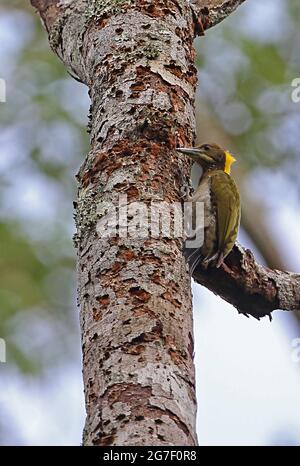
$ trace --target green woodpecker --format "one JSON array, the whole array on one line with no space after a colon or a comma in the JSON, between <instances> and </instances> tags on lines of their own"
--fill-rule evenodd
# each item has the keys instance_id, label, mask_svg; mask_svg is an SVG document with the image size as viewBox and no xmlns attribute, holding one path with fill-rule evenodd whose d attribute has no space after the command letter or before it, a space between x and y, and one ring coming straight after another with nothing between
<instances>
[{"instance_id":1,"label":"green woodpecker","mask_svg":"<svg viewBox=\"0 0 300 466\"><path fill-rule=\"evenodd\" d=\"M233 248L238 232L240 220L240 196L236 185L233 179L230 175L231 164L236 160L228 151L225 151L216 144L204 144L193 148L177 148L178 151L189 156L196 162L201 165L203 172L200 182L193 195L188 199L192 204L192 221L194 224L194 229L197 230L197 225L195 225L195 211L194 207L196 202L202 202L204 206L204 218L199 227L203 228L203 242L197 247L186 247L192 238L188 236L185 245L185 256L189 264L191 275L200 262L206 267L210 264L219 267L223 261Z\"/></svg>"}]
</instances>

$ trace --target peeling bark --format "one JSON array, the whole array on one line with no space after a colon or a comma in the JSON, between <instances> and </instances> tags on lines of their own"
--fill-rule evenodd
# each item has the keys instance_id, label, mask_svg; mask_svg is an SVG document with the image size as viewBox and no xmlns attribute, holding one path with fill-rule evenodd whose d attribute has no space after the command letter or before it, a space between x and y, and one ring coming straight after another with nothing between
<instances>
[{"instance_id":1,"label":"peeling bark","mask_svg":"<svg viewBox=\"0 0 300 466\"><path fill-rule=\"evenodd\" d=\"M127 195L127 202L142 201L148 206L152 200L180 203L180 187L188 176L190 167L175 151L175 146L188 146L193 143L195 130L194 101L196 82L193 42L194 35L204 33L191 5L187 0L32 0L32 4L37 8L48 32L50 45L63 62L70 73L89 87L91 102L89 129L91 137L90 151L78 174L79 189L76 210L78 265L78 288L81 322L83 357L83 370L87 415L84 436L84 445L195 445L197 441L195 427L196 412L192 316L190 279L182 254L182 239L162 236L135 239L122 235L122 224L118 235L109 238L98 234L97 225L105 213L105 201L118 206L120 194ZM214 8L225 3L214 1ZM203 10L210 2L203 1Z\"/></svg>"}]
</instances>

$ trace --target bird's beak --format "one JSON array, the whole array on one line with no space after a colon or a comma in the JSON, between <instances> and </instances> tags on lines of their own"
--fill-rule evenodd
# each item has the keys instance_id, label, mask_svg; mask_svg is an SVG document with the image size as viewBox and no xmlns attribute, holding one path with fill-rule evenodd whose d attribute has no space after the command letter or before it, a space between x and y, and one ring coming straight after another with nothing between
<instances>
[{"instance_id":1,"label":"bird's beak","mask_svg":"<svg viewBox=\"0 0 300 466\"><path fill-rule=\"evenodd\" d=\"M199 163L202 161L208 163L213 163L214 161L212 158L207 155L203 149L195 148L176 148L177 151L184 154L189 156L190 157L195 161Z\"/></svg>"}]
</instances>

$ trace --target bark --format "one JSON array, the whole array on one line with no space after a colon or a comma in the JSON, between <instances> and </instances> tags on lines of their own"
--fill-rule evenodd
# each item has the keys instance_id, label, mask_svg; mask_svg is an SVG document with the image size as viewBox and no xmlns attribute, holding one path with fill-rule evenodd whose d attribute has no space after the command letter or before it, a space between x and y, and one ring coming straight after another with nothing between
<instances>
[{"instance_id":1,"label":"bark","mask_svg":"<svg viewBox=\"0 0 300 466\"><path fill-rule=\"evenodd\" d=\"M198 7L185 0L32 0L46 26L51 46L73 76L88 85L91 99L90 123L91 143L90 151L78 174L79 189L76 209L79 297L83 355L83 371L87 416L84 432L84 445L195 445L197 441L195 430L196 411L191 293L189 275L182 256L182 242L180 238L164 237L126 238L121 224L119 235L109 238L100 235L96 225L105 213L105 201L118 205L120 194L127 195L128 202L141 201L148 206L153 199L170 203L180 201L182 183L188 175L190 167L175 151L175 146L188 146L193 143L195 130L194 101L196 82L193 43L195 34L201 34L205 28L223 19L233 8L224 9L242 2L202 1L200 13Z\"/></svg>"}]
</instances>

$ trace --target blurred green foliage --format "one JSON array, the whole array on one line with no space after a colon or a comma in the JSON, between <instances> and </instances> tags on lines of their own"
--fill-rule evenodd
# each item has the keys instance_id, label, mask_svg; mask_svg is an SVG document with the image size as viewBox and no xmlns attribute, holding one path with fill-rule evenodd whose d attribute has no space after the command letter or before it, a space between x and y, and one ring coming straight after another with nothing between
<instances>
[{"instance_id":1,"label":"blurred green foliage","mask_svg":"<svg viewBox=\"0 0 300 466\"><path fill-rule=\"evenodd\" d=\"M300 54L298 45L300 38L300 4L298 0L267 0L263 2L255 1L243 4L236 13L215 28L207 32L205 39L197 42L198 59L200 66L200 94L205 104L223 130L232 141L232 145L237 148L245 166L252 170L266 167L283 171L293 182L300 183L295 177L295 163L299 169L299 147L297 142L300 124L300 105L292 102L291 96L293 89L291 85L293 79L300 76Z\"/></svg>"},{"instance_id":2,"label":"blurred green foliage","mask_svg":"<svg viewBox=\"0 0 300 466\"><path fill-rule=\"evenodd\" d=\"M1 252L0 257L1 280L0 287L0 337L6 339L8 364L1 366L1 371L8 371L15 366L25 373L33 374L66 361L78 358L80 349L75 290L75 254L72 243L73 226L72 211L72 201L76 195L75 174L88 147L85 123L89 104L86 89L69 77L63 66L49 48L45 32L37 15L26 1L1 2L0 35L2 45L0 53L0 75L7 83L7 102L0 106L0 210L1 214L0 233Z\"/></svg>"}]
</instances>

